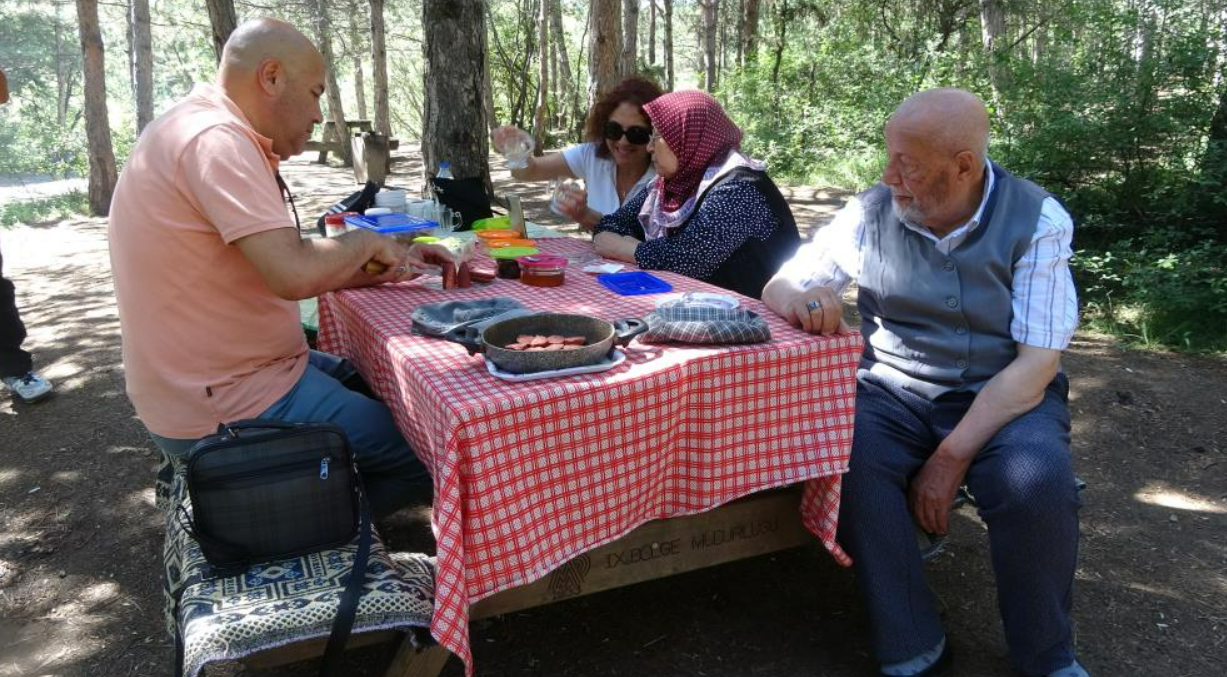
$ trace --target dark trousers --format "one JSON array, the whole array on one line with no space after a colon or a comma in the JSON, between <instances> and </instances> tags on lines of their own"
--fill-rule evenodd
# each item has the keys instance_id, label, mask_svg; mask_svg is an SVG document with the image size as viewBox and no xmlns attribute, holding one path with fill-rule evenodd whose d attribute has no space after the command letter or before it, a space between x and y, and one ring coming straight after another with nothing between
<instances>
[{"instance_id":1,"label":"dark trousers","mask_svg":"<svg viewBox=\"0 0 1227 677\"><path fill-rule=\"evenodd\" d=\"M32 359L29 353L20 348L27 335L25 327L21 320L16 307L15 288L11 281L3 277L3 255L0 251L0 377L21 376L32 370Z\"/></svg>"},{"instance_id":2,"label":"dark trousers","mask_svg":"<svg viewBox=\"0 0 1227 677\"><path fill-rule=\"evenodd\" d=\"M1068 385L1064 375L1057 375L1038 406L1009 423L990 440L973 461L965 478L988 528L991 558L996 577L999 606L1014 668L1026 675L1045 675L1074 662L1070 611L1078 538L1078 498L1070 461L1070 420L1066 402ZM876 658L885 663L907 660L935 646L943 635L935 598L927 584L907 502L907 486L943 438L947 436L972 404L972 394L952 394L930 401L862 371L858 380L854 439L849 471L844 477L839 527L840 541L854 559L854 569L870 614Z\"/></svg>"}]
</instances>

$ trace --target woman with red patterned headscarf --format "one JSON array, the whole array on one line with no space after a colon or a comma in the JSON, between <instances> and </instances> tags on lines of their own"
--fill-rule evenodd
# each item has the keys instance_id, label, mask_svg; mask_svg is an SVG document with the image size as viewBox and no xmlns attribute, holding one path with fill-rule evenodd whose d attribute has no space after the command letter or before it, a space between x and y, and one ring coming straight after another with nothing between
<instances>
[{"instance_id":1,"label":"woman with red patterned headscarf","mask_svg":"<svg viewBox=\"0 0 1227 677\"><path fill-rule=\"evenodd\" d=\"M801 242L789 207L762 164L740 153L741 132L713 97L699 90L667 93L643 107L655 130L650 144L657 177L645 192L599 222L593 244L603 257L633 262L641 268L673 271L758 299L764 285L798 247Z\"/></svg>"}]
</instances>

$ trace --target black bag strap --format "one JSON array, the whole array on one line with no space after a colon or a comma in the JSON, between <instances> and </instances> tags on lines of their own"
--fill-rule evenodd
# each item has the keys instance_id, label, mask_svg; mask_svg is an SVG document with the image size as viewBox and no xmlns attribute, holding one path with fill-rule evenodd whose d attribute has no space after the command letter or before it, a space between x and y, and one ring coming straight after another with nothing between
<instances>
[{"instance_id":1,"label":"black bag strap","mask_svg":"<svg viewBox=\"0 0 1227 677\"><path fill-rule=\"evenodd\" d=\"M364 495L360 495L360 513L359 540L354 562L346 587L341 596L338 609L325 650L323 665L320 673L321 677L332 677L341 675L341 666L343 654L353 627L359 601L363 593L370 552L372 527L369 508Z\"/></svg>"}]
</instances>

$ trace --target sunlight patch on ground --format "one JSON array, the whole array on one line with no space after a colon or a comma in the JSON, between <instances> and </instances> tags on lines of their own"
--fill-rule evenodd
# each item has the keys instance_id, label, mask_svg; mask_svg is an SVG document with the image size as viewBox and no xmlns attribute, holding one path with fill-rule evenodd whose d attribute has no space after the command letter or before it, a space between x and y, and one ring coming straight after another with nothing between
<instances>
[{"instance_id":1,"label":"sunlight patch on ground","mask_svg":"<svg viewBox=\"0 0 1227 677\"><path fill-rule=\"evenodd\" d=\"M1152 483L1144 487L1134 494L1135 499L1144 503L1172 509L1215 514L1227 514L1227 507L1217 503L1212 499L1195 495L1158 484Z\"/></svg>"},{"instance_id":2,"label":"sunlight patch on ground","mask_svg":"<svg viewBox=\"0 0 1227 677\"><path fill-rule=\"evenodd\" d=\"M150 487L129 495L127 502L135 507L147 507L151 508L156 507L156 496L154 487Z\"/></svg>"},{"instance_id":3,"label":"sunlight patch on ground","mask_svg":"<svg viewBox=\"0 0 1227 677\"><path fill-rule=\"evenodd\" d=\"M78 470L73 470L71 471L59 471L52 474L50 478L54 481L71 485L82 479L82 473Z\"/></svg>"},{"instance_id":4,"label":"sunlight patch on ground","mask_svg":"<svg viewBox=\"0 0 1227 677\"><path fill-rule=\"evenodd\" d=\"M72 619L74 623L87 625L94 624L107 619L97 616L89 616L90 612L107 605L119 598L121 594L121 587L113 581L103 581L85 587L80 593L76 599L56 607L47 613L44 617L50 619Z\"/></svg>"},{"instance_id":5,"label":"sunlight patch on ground","mask_svg":"<svg viewBox=\"0 0 1227 677\"><path fill-rule=\"evenodd\" d=\"M0 471L0 486L7 486L15 483L21 475L21 471L14 469L5 469Z\"/></svg>"}]
</instances>

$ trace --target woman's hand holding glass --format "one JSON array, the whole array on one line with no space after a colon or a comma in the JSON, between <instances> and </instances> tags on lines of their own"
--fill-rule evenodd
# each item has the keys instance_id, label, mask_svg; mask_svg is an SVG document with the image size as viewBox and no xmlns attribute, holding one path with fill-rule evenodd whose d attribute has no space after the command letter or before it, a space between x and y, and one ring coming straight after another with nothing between
<instances>
[{"instance_id":1,"label":"woman's hand holding glass","mask_svg":"<svg viewBox=\"0 0 1227 677\"><path fill-rule=\"evenodd\" d=\"M528 167L528 158L535 146L534 138L525 131L513 125L503 125L492 131L491 137L495 150L505 157L509 169L522 169Z\"/></svg>"},{"instance_id":2,"label":"woman's hand holding glass","mask_svg":"<svg viewBox=\"0 0 1227 677\"><path fill-rule=\"evenodd\" d=\"M556 179L551 182L551 198L550 209L554 213L574 221L580 221L587 213L587 191L579 181L571 179Z\"/></svg>"}]
</instances>

